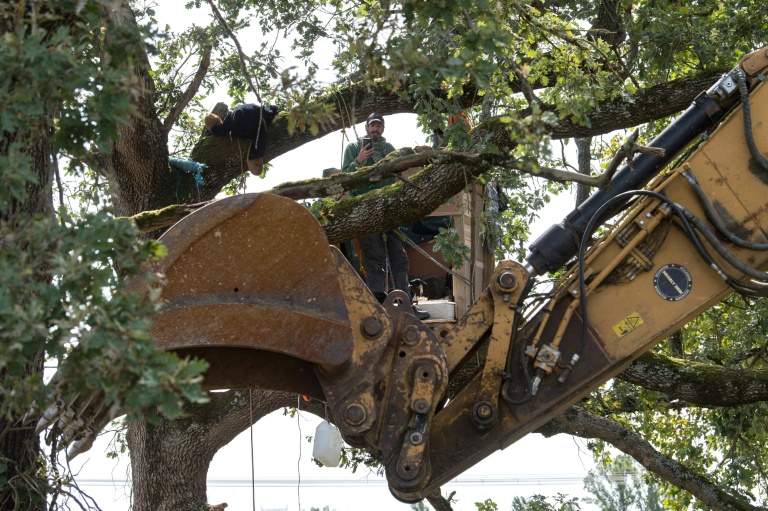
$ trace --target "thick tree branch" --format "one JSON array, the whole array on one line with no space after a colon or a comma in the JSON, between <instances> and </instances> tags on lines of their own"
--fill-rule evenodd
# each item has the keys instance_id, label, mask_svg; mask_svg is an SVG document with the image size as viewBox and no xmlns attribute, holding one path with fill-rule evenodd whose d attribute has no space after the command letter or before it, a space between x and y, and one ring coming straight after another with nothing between
<instances>
[{"instance_id":1,"label":"thick tree branch","mask_svg":"<svg viewBox=\"0 0 768 511\"><path fill-rule=\"evenodd\" d=\"M622 380L652 390L664 393L674 398L702 406L734 406L768 400L768 369L736 369L682 360L648 352L617 376Z\"/></svg>"},{"instance_id":2,"label":"thick tree branch","mask_svg":"<svg viewBox=\"0 0 768 511\"><path fill-rule=\"evenodd\" d=\"M194 211L210 203L210 201L191 204L184 204L172 205L162 209L153 211L146 211L130 217L134 222L139 232L146 233L152 232L172 225Z\"/></svg>"},{"instance_id":3,"label":"thick tree branch","mask_svg":"<svg viewBox=\"0 0 768 511\"><path fill-rule=\"evenodd\" d=\"M517 165L505 157L513 147L503 123L492 120L478 126L471 134L473 142L467 153L442 154L436 159L433 151L409 156L396 164L402 167L423 165L434 159L429 167L412 178L415 186L402 183L339 203L333 209L332 220L326 227L330 243L336 243L362 235L385 231L428 214L493 166L501 166L561 182L571 181L590 186L602 187L608 184L610 174L592 177L545 167L537 169ZM594 126L610 125L612 130L620 127L613 124L623 111L631 122L640 121L639 115L649 120L648 111L658 110L659 106L680 105L675 99L681 95L671 93L669 84L639 94L634 104L623 101L607 103L592 118L592 131L572 125L566 120L551 126L554 136L586 136L599 133ZM209 166L202 195L204 199L211 199L223 185L242 173L242 152L249 142L225 137L203 137L192 152L192 158ZM331 196L342 193L358 179L336 176L327 183L307 182L289 185L276 189L275 193L296 198L305 198L311 194ZM279 115L270 130L270 143L267 152L266 160L293 149L313 137L306 132L288 136L286 115ZM364 90L348 89L345 93L367 97L366 108L357 111L367 114L375 109L384 113L393 113L409 106L399 96L395 103L389 102L393 95L387 91L379 91L383 96L368 95ZM684 106L703 88L710 84L712 77L707 73L704 78L678 80L671 89L677 92L688 87ZM472 153L472 149L490 141L500 149L500 155ZM635 111L638 104L644 105L646 112ZM570 126L571 131L565 132L565 126Z\"/></svg>"},{"instance_id":4,"label":"thick tree branch","mask_svg":"<svg viewBox=\"0 0 768 511\"><path fill-rule=\"evenodd\" d=\"M611 420L593 415L578 407L574 406L552 421L554 427L559 427L559 431L584 438L598 438L604 440L635 459L651 472L672 484L689 492L711 509L718 511L761 510L766 509L750 505L745 499L728 493L716 484L656 450L651 444L634 432Z\"/></svg>"},{"instance_id":5,"label":"thick tree branch","mask_svg":"<svg viewBox=\"0 0 768 511\"><path fill-rule=\"evenodd\" d=\"M408 170L431 164L460 164L470 167L475 167L481 173L493 167L501 167L557 182L564 183L572 182L591 187L606 188L616 168L610 169L596 177L544 166L535 167L506 156L493 153L472 153L432 150L414 154L408 148L400 150L400 157L389 157L369 167L364 167L354 173L338 174L328 178L316 178L299 182L287 182L279 185L269 192L297 200L322 197L329 197L374 183L391 175L396 175ZM653 148L634 146L632 151L637 152ZM626 158L630 153L620 152L621 158ZM422 191L417 185L410 185Z\"/></svg>"},{"instance_id":6,"label":"thick tree branch","mask_svg":"<svg viewBox=\"0 0 768 511\"><path fill-rule=\"evenodd\" d=\"M484 153L464 153L436 150L396 157L389 157L369 167L365 167L354 173L344 173L325 178L315 178L298 182L286 182L274 188L269 192L296 200L338 196L348 191L363 187L393 175L398 176L405 171L431 164L442 165L461 165L479 175L493 167L502 167L560 183L573 182L592 187L605 187L609 181L611 176L606 173L596 176L586 176L581 174L543 166L536 168L496 154ZM151 232L171 225L210 201L201 203L172 205L157 211L146 211L132 217L140 232ZM428 190L411 180L403 178L404 185L428 196L440 191Z\"/></svg>"},{"instance_id":7,"label":"thick tree branch","mask_svg":"<svg viewBox=\"0 0 768 511\"><path fill-rule=\"evenodd\" d=\"M573 123L569 118L561 119L550 127L550 136L555 139L592 136L608 133L617 130L632 127L675 114L687 108L699 93L709 88L728 69L714 69L692 76L682 78L640 90L631 98L604 102L590 116L590 126L584 126Z\"/></svg>"},{"instance_id":8,"label":"thick tree branch","mask_svg":"<svg viewBox=\"0 0 768 511\"><path fill-rule=\"evenodd\" d=\"M721 74L723 70L715 70L641 90L630 101L622 100L606 102L590 115L591 126L576 125L568 119L561 120L548 126L552 137L556 139L598 135L618 129L635 126L661 116L671 115L687 107L699 92L709 87ZM317 135L313 135L307 131L289 133L287 114L282 114L277 117L270 128L270 139L264 161L269 161L319 137L362 121L371 113L376 111L386 115L415 112L415 98L394 93L383 85L367 87L362 84L357 84L318 99L319 102L331 104L344 115L321 127ZM213 199L224 185L242 173L242 152L247 146L247 141L213 136L202 138L192 151L191 158L209 166L201 192L203 200ZM494 139L505 139L504 147L510 146L505 127L495 123L490 131L487 127L482 132ZM181 181L192 197L195 190L193 180L182 176ZM460 100L461 106L469 106L475 99L468 96ZM462 173L456 174L462 184L466 184L469 176ZM468 173L476 176L483 172L473 172Z\"/></svg>"},{"instance_id":9,"label":"thick tree branch","mask_svg":"<svg viewBox=\"0 0 768 511\"><path fill-rule=\"evenodd\" d=\"M203 80L206 75L211 62L211 56L212 46L208 44L203 47L200 63L197 71L190 84L174 106L171 109L165 120L163 121L162 130L167 137L176 121L188 104L196 95Z\"/></svg>"}]
</instances>

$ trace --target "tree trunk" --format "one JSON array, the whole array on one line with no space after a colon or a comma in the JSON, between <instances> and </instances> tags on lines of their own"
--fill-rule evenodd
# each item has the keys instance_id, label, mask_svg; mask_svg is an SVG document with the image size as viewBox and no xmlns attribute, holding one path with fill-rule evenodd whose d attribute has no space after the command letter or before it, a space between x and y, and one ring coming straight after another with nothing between
<instances>
[{"instance_id":1,"label":"tree trunk","mask_svg":"<svg viewBox=\"0 0 768 511\"><path fill-rule=\"evenodd\" d=\"M0 486L0 511L19 509L40 510L45 509L46 499L46 487L45 480L39 476L40 460L41 453L38 436L34 431L34 424L24 426L20 416L0 416L0 460L8 465L2 474L7 480L6 484ZM7 214L0 216L0 228L13 227L35 216L52 216L51 189L52 166L47 134L48 119L44 117L30 124L30 130L7 135L0 139L0 153L8 157L8 147L13 142L21 142L25 150L24 154L31 159L31 166L37 177L37 182L26 185L26 195L22 200L13 199L9 200ZM31 377L42 372L44 357L42 344L32 362L25 367L26 376ZM4 384L5 376L4 371L0 371L0 385Z\"/></svg>"},{"instance_id":2,"label":"tree trunk","mask_svg":"<svg viewBox=\"0 0 768 511\"><path fill-rule=\"evenodd\" d=\"M216 452L235 438L238 434L269 413L280 408L295 405L297 396L291 393L255 390L211 394L211 400L208 404L187 406L189 418L149 425L142 420L130 425L127 438L131 456L134 511L200 511L206 503L206 481L208 468Z\"/></svg>"}]
</instances>

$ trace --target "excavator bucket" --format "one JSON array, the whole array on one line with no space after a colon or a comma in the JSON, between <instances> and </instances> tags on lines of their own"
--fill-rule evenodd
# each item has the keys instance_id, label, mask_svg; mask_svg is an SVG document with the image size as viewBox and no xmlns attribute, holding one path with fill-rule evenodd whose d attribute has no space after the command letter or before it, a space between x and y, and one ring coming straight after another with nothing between
<instances>
[{"instance_id":1,"label":"excavator bucket","mask_svg":"<svg viewBox=\"0 0 768 511\"><path fill-rule=\"evenodd\" d=\"M195 212L172 227L160 240L168 249L169 254L155 269L166 277L162 292L163 305L156 317L152 330L161 348L206 359L210 364L203 384L209 389L259 387L293 391L322 399L323 393L315 375L314 364L330 373L342 368L352 355L353 347L350 322L337 275L337 267L323 230L307 209L294 201L270 194L246 194L218 201ZM258 357L253 356L253 350L261 350Z\"/></svg>"}]
</instances>

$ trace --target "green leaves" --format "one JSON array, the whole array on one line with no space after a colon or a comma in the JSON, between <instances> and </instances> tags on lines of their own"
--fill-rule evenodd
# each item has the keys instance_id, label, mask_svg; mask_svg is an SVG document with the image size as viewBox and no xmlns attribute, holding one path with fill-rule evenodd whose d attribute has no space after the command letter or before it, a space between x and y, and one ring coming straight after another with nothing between
<instances>
[{"instance_id":1,"label":"green leaves","mask_svg":"<svg viewBox=\"0 0 768 511\"><path fill-rule=\"evenodd\" d=\"M440 228L439 233L434 240L433 252L441 252L444 259L452 268L459 269L463 266L464 262L471 262L470 254L472 250L461 242L457 228L450 228Z\"/></svg>"},{"instance_id":2,"label":"green leaves","mask_svg":"<svg viewBox=\"0 0 768 511\"><path fill-rule=\"evenodd\" d=\"M0 394L0 415L24 414L35 400L40 407L46 405L52 389L44 383L39 373L29 378L28 363L44 352L49 363L59 369L55 389L66 402L77 393L104 392L108 405L118 405L134 418L146 413L173 417L181 414L181 397L198 402L205 398L198 386L206 364L196 361L180 361L170 353L158 351L148 331L150 316L157 302L126 290L126 279L141 275L153 282L154 276L145 273L144 264L163 251L154 243L137 244L132 224L126 220L116 220L105 212L86 215L81 221L65 227L50 220L29 220L22 231L6 229L0 230L0 285L5 292L0 295L0 367L5 379ZM112 267L117 264L120 268L120 275Z\"/></svg>"}]
</instances>

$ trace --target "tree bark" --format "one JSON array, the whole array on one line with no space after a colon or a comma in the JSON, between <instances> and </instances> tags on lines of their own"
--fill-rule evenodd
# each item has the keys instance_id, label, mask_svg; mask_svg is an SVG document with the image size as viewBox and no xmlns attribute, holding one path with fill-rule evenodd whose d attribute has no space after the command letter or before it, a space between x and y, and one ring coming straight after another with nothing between
<instances>
[{"instance_id":1,"label":"tree bark","mask_svg":"<svg viewBox=\"0 0 768 511\"><path fill-rule=\"evenodd\" d=\"M21 416L0 415L0 459L8 465L3 474L7 479L7 484L0 486L0 510L28 509L34 511L45 509L47 490L45 480L39 475L41 450L38 436L34 431L34 425L23 425ZM14 142L23 144L25 155L31 159L31 167L37 177L37 182L26 184L26 196L22 199L11 198L7 205L7 212L0 216L0 229L13 228L36 216L53 217L51 185L52 179L52 165L48 134L51 118L44 114L39 118L30 120L28 130L4 134L0 140L0 154L8 158L9 146ZM26 378L41 374L43 369L44 355L42 341L34 358L24 369ZM0 370L0 385L5 385L5 370ZM24 342L38 342L33 340Z\"/></svg>"},{"instance_id":2,"label":"tree bark","mask_svg":"<svg viewBox=\"0 0 768 511\"><path fill-rule=\"evenodd\" d=\"M133 51L135 58L133 63L132 75L140 92L132 101L136 113L129 124L119 127L109 153L95 155L99 164L98 171L109 181L116 214L120 216L129 216L144 211L161 209L167 205L196 201L194 178L169 167L168 139L155 108L155 85L150 73L151 67L146 53L142 47L135 47ZM122 1L120 7L105 13L105 18L114 25L131 24L136 26L136 20L127 1Z\"/></svg>"},{"instance_id":3,"label":"tree bark","mask_svg":"<svg viewBox=\"0 0 768 511\"><path fill-rule=\"evenodd\" d=\"M734 406L764 401L768 401L768 369L753 368L747 369L737 369L682 360L650 352L647 352L617 376L622 380L647 389L665 393L671 397L704 407Z\"/></svg>"},{"instance_id":4,"label":"tree bark","mask_svg":"<svg viewBox=\"0 0 768 511\"><path fill-rule=\"evenodd\" d=\"M585 175L590 175L591 171L591 137L578 137L575 139L578 155L578 172ZM583 203L589 196L590 192L589 188L584 185L578 184L575 205L577 207Z\"/></svg>"},{"instance_id":5,"label":"tree bark","mask_svg":"<svg viewBox=\"0 0 768 511\"><path fill-rule=\"evenodd\" d=\"M211 401L204 405L187 406L188 418L151 425L143 421L132 424L129 428L127 438L131 455L134 511L199 511L207 504L206 487L207 472L211 461L218 450L229 443L240 433L272 411L297 404L295 394L280 392L255 390L211 394Z\"/></svg>"}]
</instances>

